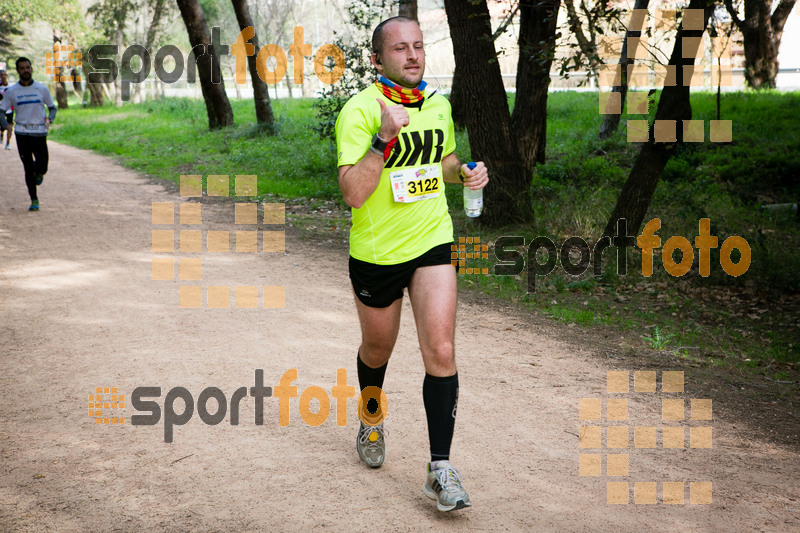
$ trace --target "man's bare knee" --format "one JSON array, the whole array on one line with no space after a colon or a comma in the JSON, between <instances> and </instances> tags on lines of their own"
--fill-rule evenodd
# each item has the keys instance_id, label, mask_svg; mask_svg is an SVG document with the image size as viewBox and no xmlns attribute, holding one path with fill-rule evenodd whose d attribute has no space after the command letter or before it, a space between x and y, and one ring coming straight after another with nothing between
<instances>
[{"instance_id":1,"label":"man's bare knee","mask_svg":"<svg viewBox=\"0 0 800 533\"><path fill-rule=\"evenodd\" d=\"M369 342L365 340L362 343L359 352L361 360L369 367L373 368L377 368L387 363L391 355L393 348L393 343L379 342Z\"/></svg>"}]
</instances>

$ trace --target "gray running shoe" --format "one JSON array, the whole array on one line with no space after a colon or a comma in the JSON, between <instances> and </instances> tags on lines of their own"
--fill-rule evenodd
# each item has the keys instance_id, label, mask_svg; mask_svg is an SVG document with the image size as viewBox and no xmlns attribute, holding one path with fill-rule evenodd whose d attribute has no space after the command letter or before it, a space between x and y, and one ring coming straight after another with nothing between
<instances>
[{"instance_id":1,"label":"gray running shoe","mask_svg":"<svg viewBox=\"0 0 800 533\"><path fill-rule=\"evenodd\" d=\"M382 423L376 426L369 426L361 422L359 431L357 435L356 447L360 458L369 466L373 468L381 467L385 458L386 450L384 436L389 433L384 428Z\"/></svg>"},{"instance_id":2,"label":"gray running shoe","mask_svg":"<svg viewBox=\"0 0 800 533\"><path fill-rule=\"evenodd\" d=\"M438 502L437 506L439 511L451 511L471 506L471 502L462 484L461 476L457 469L447 461L437 461L436 466L432 468L432 464L428 462L428 469L427 480L423 487L423 490L426 496Z\"/></svg>"}]
</instances>

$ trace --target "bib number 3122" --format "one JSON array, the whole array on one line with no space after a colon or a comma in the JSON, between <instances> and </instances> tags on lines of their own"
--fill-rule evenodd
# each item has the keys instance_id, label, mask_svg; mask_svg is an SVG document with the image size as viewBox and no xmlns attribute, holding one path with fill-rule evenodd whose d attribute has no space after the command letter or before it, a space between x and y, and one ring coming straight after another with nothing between
<instances>
[{"instance_id":1,"label":"bib number 3122","mask_svg":"<svg viewBox=\"0 0 800 533\"><path fill-rule=\"evenodd\" d=\"M441 178L438 164L430 166L413 168L392 172L390 178L394 200L401 203L409 203L438 197L441 192Z\"/></svg>"}]
</instances>

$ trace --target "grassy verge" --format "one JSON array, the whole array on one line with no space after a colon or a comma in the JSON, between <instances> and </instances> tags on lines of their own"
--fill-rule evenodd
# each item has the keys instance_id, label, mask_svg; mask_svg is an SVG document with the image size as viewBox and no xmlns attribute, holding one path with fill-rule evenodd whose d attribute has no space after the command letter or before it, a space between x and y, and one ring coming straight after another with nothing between
<instances>
[{"instance_id":1,"label":"grassy verge","mask_svg":"<svg viewBox=\"0 0 800 533\"><path fill-rule=\"evenodd\" d=\"M800 279L800 226L791 210L761 209L760 204L796 202L800 192L800 132L795 125L800 117L800 93L723 94L721 119L733 120L734 143L683 145L672 158L657 189L646 219L660 217L662 243L675 234L694 242L700 218L711 218L711 231L722 242L732 234L746 238L753 252L749 271L739 278L730 278L721 268L718 250L711 253L711 276L704 278L697 273L697 260L687 275L678 278L668 275L656 253L653 277L642 276L639 250L628 251L626 275L621 275L612 252L604 254L601 275L570 276L560 268L535 280L535 291L527 292L527 276L461 275L462 286L515 302L551 318L580 327L640 333L638 346L622 347L674 353L691 364L726 365L752 369L775 381L797 381L800 367ZM310 100L283 100L273 103L278 118L275 135L268 135L256 126L250 101L231 101L237 125L223 131L208 132L203 101L168 99L116 108L62 110L52 139L117 157L125 165L159 178L177 181L180 174L257 174L261 193L306 204L305 215L296 219L303 228L344 240L348 222L336 179L334 147L314 133L315 120ZM626 143L624 116L618 136L598 141L597 93L552 93L548 105L548 162L537 169L531 185L535 219L531 226L488 230L463 216L459 189L446 190L458 236L479 236L484 243L494 243L500 235L521 235L527 243L536 236L546 236L559 246L569 236L580 236L590 242L599 235L636 156L636 146ZM692 96L694 118L708 121L716 118L715 95L699 93ZM466 133L457 131L458 153L465 160L470 157ZM489 259L470 260L467 266L493 268L495 261L491 246Z\"/></svg>"}]
</instances>

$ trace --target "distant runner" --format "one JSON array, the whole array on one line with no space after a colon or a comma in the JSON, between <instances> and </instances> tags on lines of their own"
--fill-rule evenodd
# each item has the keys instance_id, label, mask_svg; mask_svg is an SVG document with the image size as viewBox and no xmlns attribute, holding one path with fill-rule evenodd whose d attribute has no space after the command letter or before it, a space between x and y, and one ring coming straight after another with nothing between
<instances>
[{"instance_id":1,"label":"distant runner","mask_svg":"<svg viewBox=\"0 0 800 533\"><path fill-rule=\"evenodd\" d=\"M8 79L6 70L0 70L0 101L2 101L4 93L8 87ZM12 130L7 130L4 128L0 130L0 143L2 143L3 133L6 133L7 139L5 146L5 150L11 150L10 142L12 134ZM13 124L13 109L6 112L6 119L9 124Z\"/></svg>"},{"instance_id":2,"label":"distant runner","mask_svg":"<svg viewBox=\"0 0 800 533\"><path fill-rule=\"evenodd\" d=\"M37 193L37 186L42 184L48 165L48 153L46 139L50 124L55 118L57 109L46 86L33 80L32 75L33 71L31 61L23 56L15 60L19 79L17 83L6 90L0 103L0 131L7 130L10 134L12 126L8 123L5 113L13 107L16 112L16 121L14 127L19 155L24 167L26 183L31 201L29 211L39 211L39 203ZM45 116L44 106L49 109L49 115Z\"/></svg>"}]
</instances>

